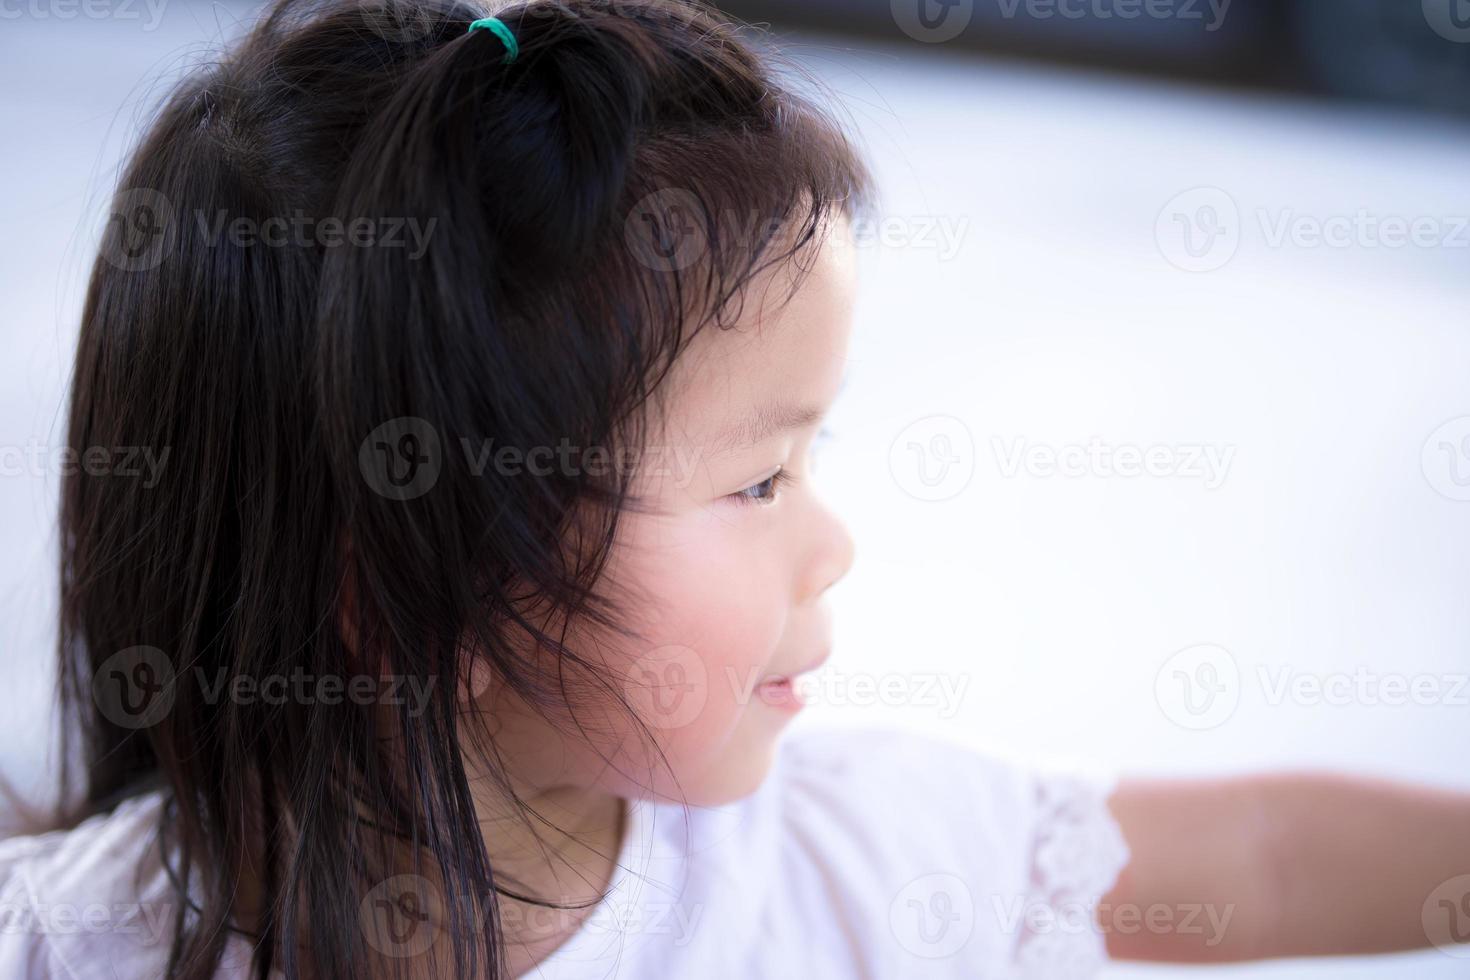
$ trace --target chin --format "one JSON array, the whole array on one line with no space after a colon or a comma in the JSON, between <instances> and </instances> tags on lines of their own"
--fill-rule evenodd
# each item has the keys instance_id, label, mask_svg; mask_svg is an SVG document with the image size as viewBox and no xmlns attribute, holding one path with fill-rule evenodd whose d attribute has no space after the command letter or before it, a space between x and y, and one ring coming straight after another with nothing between
<instances>
[{"instance_id":1,"label":"chin","mask_svg":"<svg viewBox=\"0 0 1470 980\"><path fill-rule=\"evenodd\" d=\"M732 803L749 796L757 791L771 773L779 743L779 733L757 741L749 740L731 743L727 750L701 770L698 776L690 776L683 780L684 795L691 805L711 807Z\"/></svg>"}]
</instances>

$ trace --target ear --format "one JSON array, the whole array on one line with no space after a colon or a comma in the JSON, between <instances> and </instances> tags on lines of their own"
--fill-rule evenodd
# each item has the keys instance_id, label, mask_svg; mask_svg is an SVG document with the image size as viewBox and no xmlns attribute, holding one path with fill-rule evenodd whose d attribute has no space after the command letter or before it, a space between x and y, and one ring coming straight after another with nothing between
<instances>
[{"instance_id":1,"label":"ear","mask_svg":"<svg viewBox=\"0 0 1470 980\"><path fill-rule=\"evenodd\" d=\"M490 687L493 677L493 671L486 657L478 655L468 647L460 647L461 676L457 692L459 700L463 703L478 701Z\"/></svg>"}]
</instances>

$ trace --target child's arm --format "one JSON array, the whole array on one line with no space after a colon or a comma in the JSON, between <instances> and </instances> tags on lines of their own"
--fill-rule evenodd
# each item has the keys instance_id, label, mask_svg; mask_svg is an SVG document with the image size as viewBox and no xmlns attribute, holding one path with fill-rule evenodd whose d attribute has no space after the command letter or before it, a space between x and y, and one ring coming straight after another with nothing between
<instances>
[{"instance_id":1,"label":"child's arm","mask_svg":"<svg viewBox=\"0 0 1470 980\"><path fill-rule=\"evenodd\" d=\"M1286 774L1203 782L1143 781L1122 783L1109 802L1132 852L1132 860L1098 911L1099 924L1106 930L1109 953L1116 958L1202 962L1292 956L1388 952L1430 945L1423 914L1426 899L1447 880L1470 872L1470 795L1384 782L1314 774ZM1462 929L1470 925L1470 898L1457 893L1441 915L1463 915Z\"/></svg>"}]
</instances>

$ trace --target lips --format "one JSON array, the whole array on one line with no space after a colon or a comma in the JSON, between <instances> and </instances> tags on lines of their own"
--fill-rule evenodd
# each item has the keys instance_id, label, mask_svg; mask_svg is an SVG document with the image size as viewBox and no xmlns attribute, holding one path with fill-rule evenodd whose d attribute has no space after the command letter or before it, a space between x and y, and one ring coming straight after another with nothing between
<instances>
[{"instance_id":1,"label":"lips","mask_svg":"<svg viewBox=\"0 0 1470 980\"><path fill-rule=\"evenodd\" d=\"M776 678L764 682L757 687L756 696L762 702L773 707L795 710L803 706L805 701L791 678Z\"/></svg>"},{"instance_id":2,"label":"lips","mask_svg":"<svg viewBox=\"0 0 1470 980\"><path fill-rule=\"evenodd\" d=\"M800 686L796 683L797 679L818 669L827 661L830 655L830 648L825 648L821 654L804 665L791 672L771 676L758 685L755 693L760 700L770 705L794 710L805 704Z\"/></svg>"}]
</instances>

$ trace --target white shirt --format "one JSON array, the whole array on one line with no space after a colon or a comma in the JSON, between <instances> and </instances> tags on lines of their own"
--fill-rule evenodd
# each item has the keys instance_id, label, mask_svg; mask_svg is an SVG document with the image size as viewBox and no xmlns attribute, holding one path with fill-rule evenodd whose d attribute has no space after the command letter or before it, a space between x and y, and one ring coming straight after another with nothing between
<instances>
[{"instance_id":1,"label":"white shirt","mask_svg":"<svg viewBox=\"0 0 1470 980\"><path fill-rule=\"evenodd\" d=\"M797 730L784 739L769 777L753 795L724 807L686 810L677 804L635 802L607 899L563 946L524 977L539 980L703 978L1051 978L1081 980L1096 973L1106 957L1092 911L1128 859L1127 847L1105 804L1109 782L1056 773L1034 773L948 741L882 729ZM148 793L66 831L0 841L0 977L129 980L162 977L177 903L152 840L162 798ZM403 943L386 952L409 953L426 938L411 921L365 920L365 934L377 943ZM218 977L247 980L250 946L243 936L233 937ZM365 896L363 917L394 914L385 893Z\"/></svg>"}]
</instances>

